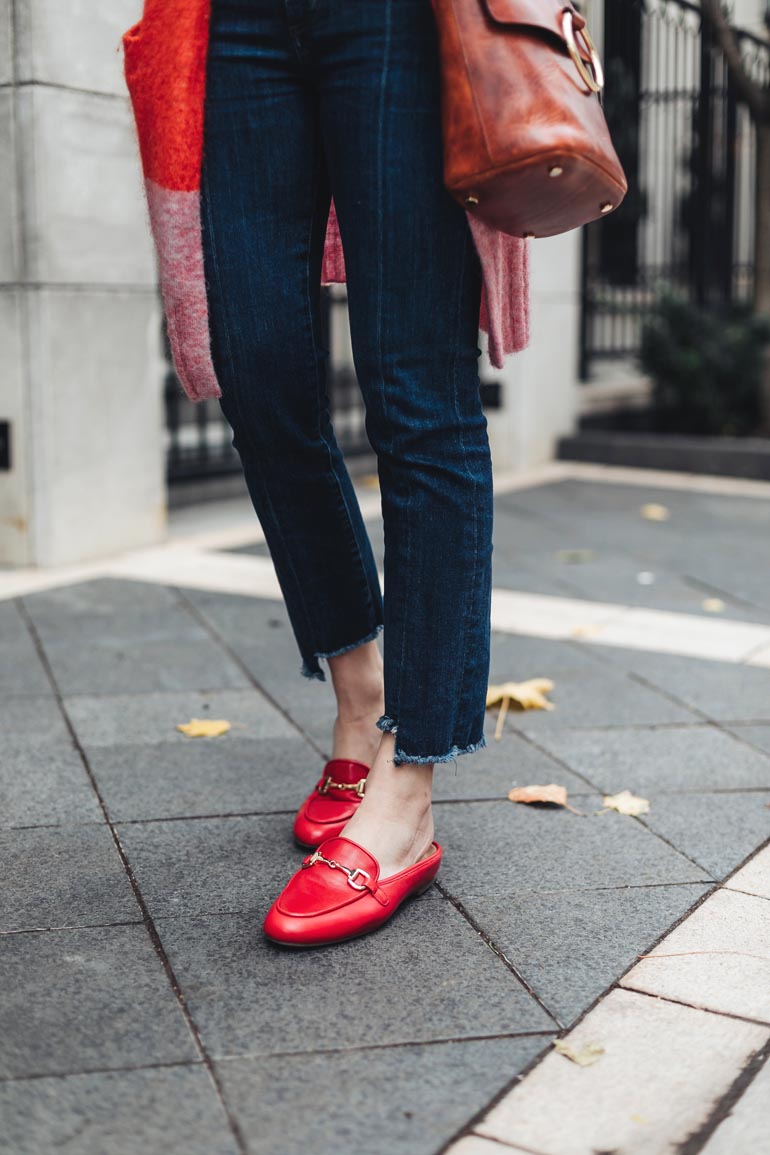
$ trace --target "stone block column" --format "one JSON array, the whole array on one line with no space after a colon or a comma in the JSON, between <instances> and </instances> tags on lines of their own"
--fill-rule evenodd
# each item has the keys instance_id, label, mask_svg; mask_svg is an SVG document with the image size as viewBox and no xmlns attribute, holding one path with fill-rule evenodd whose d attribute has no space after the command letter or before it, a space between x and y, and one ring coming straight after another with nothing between
<instances>
[{"instance_id":1,"label":"stone block column","mask_svg":"<svg viewBox=\"0 0 770 1155\"><path fill-rule=\"evenodd\" d=\"M0 0L0 421L9 423L9 468L0 468L0 564L50 566L84 561L161 540L165 530L160 314L155 271L132 119L123 79L120 34L140 16L141 0Z\"/></svg>"}]
</instances>

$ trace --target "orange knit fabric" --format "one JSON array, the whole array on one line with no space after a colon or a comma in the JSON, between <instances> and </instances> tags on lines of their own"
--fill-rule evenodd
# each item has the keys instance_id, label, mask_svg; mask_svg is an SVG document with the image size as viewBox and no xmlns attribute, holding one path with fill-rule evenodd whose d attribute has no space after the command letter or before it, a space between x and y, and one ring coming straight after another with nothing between
<instances>
[{"instance_id":1,"label":"orange knit fabric","mask_svg":"<svg viewBox=\"0 0 770 1155\"><path fill-rule=\"evenodd\" d=\"M126 81L132 96L143 169L146 178L169 190L190 191L199 189L202 157L207 46L210 15L210 0L146 0L142 20L122 36Z\"/></svg>"}]
</instances>

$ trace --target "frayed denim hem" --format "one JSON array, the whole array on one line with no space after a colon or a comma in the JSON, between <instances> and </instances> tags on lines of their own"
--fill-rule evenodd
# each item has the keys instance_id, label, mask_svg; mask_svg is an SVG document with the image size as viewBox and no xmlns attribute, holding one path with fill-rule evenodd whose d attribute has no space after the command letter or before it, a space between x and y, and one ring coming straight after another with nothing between
<instances>
[{"instance_id":1,"label":"frayed denim hem","mask_svg":"<svg viewBox=\"0 0 770 1155\"><path fill-rule=\"evenodd\" d=\"M337 657L376 639L384 628L384 623L380 623L374 630L362 639L331 652L316 652L313 656L316 661L315 667L304 661L301 670L302 675L309 678L326 681L325 673L318 664L318 659L327 659Z\"/></svg>"},{"instance_id":2,"label":"frayed denim hem","mask_svg":"<svg viewBox=\"0 0 770 1155\"><path fill-rule=\"evenodd\" d=\"M487 746L486 738L483 732L480 740L465 747L453 746L447 753L434 756L413 755L405 753L396 746L393 760L395 765L400 765L408 763L419 764L437 764L452 761L458 756L475 752ZM383 715L376 723L377 728L384 732L396 733L398 729L396 721L388 715Z\"/></svg>"}]
</instances>

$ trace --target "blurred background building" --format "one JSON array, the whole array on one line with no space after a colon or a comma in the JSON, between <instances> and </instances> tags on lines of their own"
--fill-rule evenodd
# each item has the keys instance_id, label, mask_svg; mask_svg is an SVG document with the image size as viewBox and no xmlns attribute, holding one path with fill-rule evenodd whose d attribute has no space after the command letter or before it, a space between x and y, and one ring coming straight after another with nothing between
<instances>
[{"instance_id":1,"label":"blurred background building","mask_svg":"<svg viewBox=\"0 0 770 1155\"><path fill-rule=\"evenodd\" d=\"M120 34L141 15L141 0L0 0L0 564L64 565L163 540L167 506L243 492L238 463L216 401L193 406L184 398L167 357L133 126L122 76ZM615 434L653 432L653 382L639 362L644 326L667 286L696 308L751 301L754 293L757 129L730 76L720 49L697 4L683 0L586 0L582 5L604 60L607 77L605 108L631 187L619 212L583 230L533 243L532 345L499 372L482 363L483 395L497 471L526 469L562 455L598 460L623 459ZM353 473L374 472L348 340L344 288L325 290L335 428ZM747 71L760 86L770 82L766 0L733 0L730 13Z\"/></svg>"}]
</instances>

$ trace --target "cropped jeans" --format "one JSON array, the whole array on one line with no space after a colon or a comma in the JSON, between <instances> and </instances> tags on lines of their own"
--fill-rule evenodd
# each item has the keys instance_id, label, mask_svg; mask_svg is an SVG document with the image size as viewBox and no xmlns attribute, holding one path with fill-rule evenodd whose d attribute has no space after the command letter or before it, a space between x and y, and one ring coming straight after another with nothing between
<instances>
[{"instance_id":1,"label":"cropped jeans","mask_svg":"<svg viewBox=\"0 0 770 1155\"><path fill-rule=\"evenodd\" d=\"M436 32L430 0L213 0L206 90L202 199L204 257L214 364L223 393L220 400L272 558L307 677L326 679L319 662L376 638L383 629L385 711L376 726L395 735L394 763L439 763L482 748L489 663L492 532L492 476L487 424L480 400L478 330L482 270L465 213L443 186L439 69ZM385 542L383 598L370 541L332 425L326 383L328 355L321 326L320 285L324 237L333 194L343 243L353 355L366 412L366 432L377 457Z\"/></svg>"}]
</instances>

